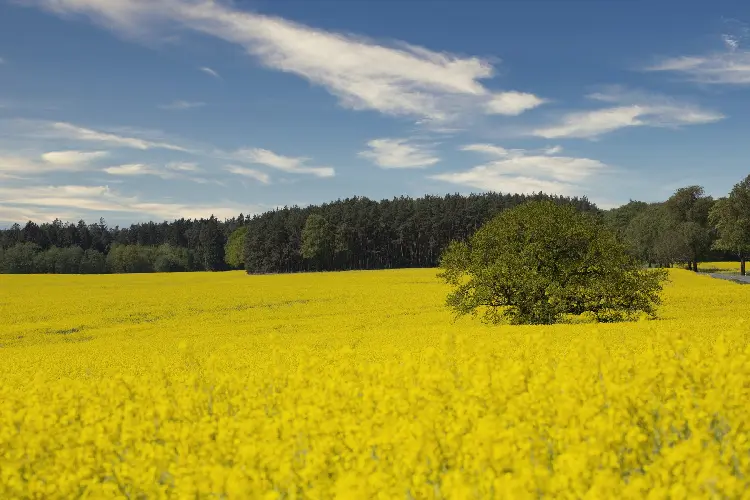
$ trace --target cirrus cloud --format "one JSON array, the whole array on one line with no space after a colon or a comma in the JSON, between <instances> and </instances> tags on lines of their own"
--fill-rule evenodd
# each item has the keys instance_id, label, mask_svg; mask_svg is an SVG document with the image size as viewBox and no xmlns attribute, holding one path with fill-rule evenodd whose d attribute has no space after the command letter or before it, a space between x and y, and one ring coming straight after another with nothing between
<instances>
[{"instance_id":1,"label":"cirrus cloud","mask_svg":"<svg viewBox=\"0 0 750 500\"><path fill-rule=\"evenodd\" d=\"M36 5L60 15L83 14L102 25L131 37L143 38L148 32L173 27L185 28L238 45L268 68L296 75L324 88L338 99L342 106L357 110L375 110L384 114L416 117L425 123L439 123L453 120L463 114L480 112L517 115L546 101L531 94L516 91L506 92L492 92L479 81L494 76L494 69L488 60L477 57L466 57L435 51L401 42L391 44L379 43L360 37L318 29L277 17L258 14L237 9L228 4L205 0L182 1L178 0L25 0L29 4ZM217 77L216 72L204 66L203 71Z\"/></svg>"},{"instance_id":2,"label":"cirrus cloud","mask_svg":"<svg viewBox=\"0 0 750 500\"><path fill-rule=\"evenodd\" d=\"M413 143L409 143L407 139L382 138L371 140L367 143L369 149L358 153L359 156L368 159L378 166L386 169L403 168L421 168L430 166L439 162L440 158L436 156L433 152L423 146Z\"/></svg>"}]
</instances>

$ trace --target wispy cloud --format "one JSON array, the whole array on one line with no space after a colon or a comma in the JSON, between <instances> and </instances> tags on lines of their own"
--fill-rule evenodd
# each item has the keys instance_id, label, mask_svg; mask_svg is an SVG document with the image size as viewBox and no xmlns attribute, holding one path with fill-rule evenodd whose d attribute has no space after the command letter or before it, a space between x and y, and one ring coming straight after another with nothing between
<instances>
[{"instance_id":1,"label":"wispy cloud","mask_svg":"<svg viewBox=\"0 0 750 500\"><path fill-rule=\"evenodd\" d=\"M212 214L221 219L233 217L241 213L257 213L267 208L260 205L243 205L226 202L211 204L188 202L155 202L141 199L137 196L124 195L106 186L59 185L55 186L0 187L0 197L3 201L0 207L0 220L49 220L49 208L54 208L57 215L61 214L60 209L65 209L69 220L84 218L86 214L99 216L103 212L111 212L167 219L190 218L205 218Z\"/></svg>"},{"instance_id":2,"label":"wispy cloud","mask_svg":"<svg viewBox=\"0 0 750 500\"><path fill-rule=\"evenodd\" d=\"M591 138L623 128L640 126L667 127L712 123L724 119L724 114L663 96L633 91L628 91L620 87L610 87L606 91L591 94L587 97L593 100L615 104L615 106L588 111L570 113L563 116L559 123L534 129L531 135L547 138Z\"/></svg>"},{"instance_id":3,"label":"wispy cloud","mask_svg":"<svg viewBox=\"0 0 750 500\"><path fill-rule=\"evenodd\" d=\"M309 158L283 156L266 149L258 148L249 148L235 151L229 155L229 159L242 162L263 165L289 173L298 174L311 174L318 177L333 177L336 171L330 167L317 167L304 165L309 161Z\"/></svg>"},{"instance_id":4,"label":"wispy cloud","mask_svg":"<svg viewBox=\"0 0 750 500\"><path fill-rule=\"evenodd\" d=\"M525 111L530 110L543 104L548 101L533 94L512 91L502 93L494 94L487 104L486 112L489 114L497 114L513 116L519 115Z\"/></svg>"},{"instance_id":5,"label":"wispy cloud","mask_svg":"<svg viewBox=\"0 0 750 500\"><path fill-rule=\"evenodd\" d=\"M160 177L164 179L174 178L175 174L168 171L158 169L150 165L137 163L139 164L126 164L108 167L103 170L110 175L123 176L134 176L151 175Z\"/></svg>"},{"instance_id":6,"label":"wispy cloud","mask_svg":"<svg viewBox=\"0 0 750 500\"><path fill-rule=\"evenodd\" d=\"M683 75L689 80L705 84L732 85L745 85L750 84L750 51L741 47L750 36L750 29L746 23L731 18L723 20L725 26L720 38L725 50L708 52L704 54L661 58L656 64L644 68L648 71L657 71L677 73Z\"/></svg>"},{"instance_id":7,"label":"wispy cloud","mask_svg":"<svg viewBox=\"0 0 750 500\"><path fill-rule=\"evenodd\" d=\"M596 176L610 171L611 167L597 160L564 156L555 156L560 150L553 147L537 152L515 149L510 150L502 147L486 144L475 144L462 147L463 151L473 151L492 156L496 159L464 171L444 173L431 176L428 178L488 191L519 193L532 193L540 191L566 195L581 195L587 181L591 181Z\"/></svg>"},{"instance_id":8,"label":"wispy cloud","mask_svg":"<svg viewBox=\"0 0 750 500\"><path fill-rule=\"evenodd\" d=\"M186 148L173 144L141 138L133 137L87 128L64 122L35 122L33 132L37 137L44 138L55 138L104 144L114 147L128 148L140 150L159 149L164 149L185 152L189 152Z\"/></svg>"},{"instance_id":9,"label":"wispy cloud","mask_svg":"<svg viewBox=\"0 0 750 500\"><path fill-rule=\"evenodd\" d=\"M165 21L239 45L269 68L297 75L323 87L339 99L342 106L359 110L375 110L385 114L416 117L429 123L450 121L467 112L486 112L514 115L539 105L544 101L530 94L518 92L496 93L485 87L480 80L492 77L495 71L489 61L476 57L466 57L435 51L405 43L385 44L350 35L317 29L283 19L239 10L226 3L202 0L188 2L176 0L120 0L103 2L98 0L26 0L61 15L75 13L84 14L105 26L134 37L143 37L146 30L163 27Z\"/></svg>"},{"instance_id":10,"label":"wispy cloud","mask_svg":"<svg viewBox=\"0 0 750 500\"><path fill-rule=\"evenodd\" d=\"M233 165L226 166L227 171L234 174L254 179L264 184L270 184L270 176L263 172L245 167Z\"/></svg>"},{"instance_id":11,"label":"wispy cloud","mask_svg":"<svg viewBox=\"0 0 750 500\"><path fill-rule=\"evenodd\" d=\"M215 78L221 79L221 77L218 72L217 72L209 67L200 67L199 70L206 73Z\"/></svg>"},{"instance_id":12,"label":"wispy cloud","mask_svg":"<svg viewBox=\"0 0 750 500\"><path fill-rule=\"evenodd\" d=\"M700 83L709 84L746 85L750 84L750 52L733 49L729 52L715 53L699 56L683 56L667 58L654 65L646 68L647 71L658 71L679 73L684 75L690 80Z\"/></svg>"},{"instance_id":13,"label":"wispy cloud","mask_svg":"<svg viewBox=\"0 0 750 500\"><path fill-rule=\"evenodd\" d=\"M114 176L129 177L144 176L148 175L157 177L167 180L185 180L202 184L213 183L224 185L215 179L210 179L194 175L202 171L195 163L175 162L171 162L162 166L158 166L153 164L139 163L134 163L111 166L104 168L103 171Z\"/></svg>"},{"instance_id":14,"label":"wispy cloud","mask_svg":"<svg viewBox=\"0 0 750 500\"><path fill-rule=\"evenodd\" d=\"M25 156L17 154L9 154L0 152L0 175L6 178L25 178L36 175L64 171L68 172L86 170L91 168L91 163L107 156L108 152L100 151L87 152L83 151L55 151L45 153L39 156Z\"/></svg>"},{"instance_id":15,"label":"wispy cloud","mask_svg":"<svg viewBox=\"0 0 750 500\"><path fill-rule=\"evenodd\" d=\"M87 164L95 160L107 157L109 153L105 151L85 151L70 150L66 151L56 151L44 153L41 157L45 162L62 166Z\"/></svg>"},{"instance_id":16,"label":"wispy cloud","mask_svg":"<svg viewBox=\"0 0 750 500\"><path fill-rule=\"evenodd\" d=\"M482 153L496 157L509 157L521 155L525 152L525 150L519 149L508 150L508 149L498 146L490 144L471 144L460 147L461 151L470 151Z\"/></svg>"},{"instance_id":17,"label":"wispy cloud","mask_svg":"<svg viewBox=\"0 0 750 500\"><path fill-rule=\"evenodd\" d=\"M160 105L159 106L160 109L171 110L185 110L192 109L205 106L206 103L202 102L193 102L181 100L178 100L168 104Z\"/></svg>"},{"instance_id":18,"label":"wispy cloud","mask_svg":"<svg viewBox=\"0 0 750 500\"><path fill-rule=\"evenodd\" d=\"M382 138L372 140L367 143L369 149L357 154L361 157L366 158L382 168L421 168L430 166L439 162L440 158L436 156L432 151L423 146L413 143L409 143L407 139Z\"/></svg>"},{"instance_id":19,"label":"wispy cloud","mask_svg":"<svg viewBox=\"0 0 750 500\"><path fill-rule=\"evenodd\" d=\"M197 172L201 171L200 167L196 163L188 162L171 162L167 163L165 167L169 170L181 172Z\"/></svg>"}]
</instances>

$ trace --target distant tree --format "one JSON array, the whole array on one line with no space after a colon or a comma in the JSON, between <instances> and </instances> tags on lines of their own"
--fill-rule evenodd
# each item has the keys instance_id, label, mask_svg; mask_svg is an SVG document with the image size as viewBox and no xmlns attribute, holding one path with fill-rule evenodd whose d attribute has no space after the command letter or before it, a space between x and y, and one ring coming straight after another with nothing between
<instances>
[{"instance_id":1,"label":"distant tree","mask_svg":"<svg viewBox=\"0 0 750 500\"><path fill-rule=\"evenodd\" d=\"M225 246L225 261L228 266L234 269L240 269L244 267L244 248L246 235L248 230L247 226L241 226L232 232Z\"/></svg>"},{"instance_id":2,"label":"distant tree","mask_svg":"<svg viewBox=\"0 0 750 500\"><path fill-rule=\"evenodd\" d=\"M110 250L106 259L106 266L109 272L116 273L148 273L153 272L154 252L153 248L140 245L121 245L115 244Z\"/></svg>"},{"instance_id":3,"label":"distant tree","mask_svg":"<svg viewBox=\"0 0 750 500\"><path fill-rule=\"evenodd\" d=\"M740 275L746 275L746 259L750 252L750 174L744 180L735 185L727 197L717 200L709 213L709 221L717 230L718 238L714 243L714 248L731 252L740 258Z\"/></svg>"},{"instance_id":4,"label":"distant tree","mask_svg":"<svg viewBox=\"0 0 750 500\"><path fill-rule=\"evenodd\" d=\"M33 273L44 274L54 274L56 265L61 249L54 247L50 247L49 249L40 251L34 255L33 268Z\"/></svg>"},{"instance_id":5,"label":"distant tree","mask_svg":"<svg viewBox=\"0 0 750 500\"><path fill-rule=\"evenodd\" d=\"M623 240L631 254L651 267L652 263L661 267L669 267L681 257L681 250L676 233L676 224L674 216L667 210L663 203L654 203L649 205L634 216L630 221L623 234Z\"/></svg>"},{"instance_id":6,"label":"distant tree","mask_svg":"<svg viewBox=\"0 0 750 500\"><path fill-rule=\"evenodd\" d=\"M627 204L608 210L603 214L603 218L606 225L623 241L626 237L626 232L632 220L649 208L649 204L644 202L631 200Z\"/></svg>"},{"instance_id":7,"label":"distant tree","mask_svg":"<svg viewBox=\"0 0 750 500\"><path fill-rule=\"evenodd\" d=\"M71 246L59 249L55 264L55 274L78 274L80 271L80 265L84 251L78 246Z\"/></svg>"},{"instance_id":8,"label":"distant tree","mask_svg":"<svg viewBox=\"0 0 750 500\"><path fill-rule=\"evenodd\" d=\"M41 247L35 243L25 242L27 243L18 243L7 249L4 253L2 265L2 272L16 274L28 274L36 272L34 266L36 255L41 251Z\"/></svg>"},{"instance_id":9,"label":"distant tree","mask_svg":"<svg viewBox=\"0 0 750 500\"><path fill-rule=\"evenodd\" d=\"M300 252L303 258L308 259L314 262L317 269L322 269L326 267L332 259L335 242L335 233L333 228L323 216L313 213L306 218L305 225L302 231L302 238Z\"/></svg>"},{"instance_id":10,"label":"distant tree","mask_svg":"<svg viewBox=\"0 0 750 500\"><path fill-rule=\"evenodd\" d=\"M714 230L709 223L708 218L709 212L714 202L713 198L704 194L704 189L700 186L689 186L677 190L664 204L667 211L673 218L674 224L674 233L679 243L680 260L687 262L687 267L697 273L699 261L704 259L711 247L714 237Z\"/></svg>"},{"instance_id":11,"label":"distant tree","mask_svg":"<svg viewBox=\"0 0 750 500\"><path fill-rule=\"evenodd\" d=\"M617 241L616 236L592 215L579 212L573 207L545 201L527 203L501 213L479 229L468 241L451 243L441 258L439 276L455 287L446 301L458 316L483 311L485 321L492 323L507 321L513 324L548 324L560 321L567 314L588 314L600 321L617 321L631 318L640 312L654 317L666 271L643 269L635 259L627 254L623 245Z\"/></svg>"},{"instance_id":12,"label":"distant tree","mask_svg":"<svg viewBox=\"0 0 750 500\"><path fill-rule=\"evenodd\" d=\"M188 249L173 246L168 244L163 244L155 248L153 268L155 272L183 272L189 270L190 266L190 259Z\"/></svg>"},{"instance_id":13,"label":"distant tree","mask_svg":"<svg viewBox=\"0 0 750 500\"><path fill-rule=\"evenodd\" d=\"M80 273L85 274L102 274L106 272L106 263L104 254L94 249L89 248L83 252L80 263Z\"/></svg>"},{"instance_id":14,"label":"distant tree","mask_svg":"<svg viewBox=\"0 0 750 500\"><path fill-rule=\"evenodd\" d=\"M216 271L221 270L224 266L224 242L222 233L220 229L218 220L212 215L209 219L202 221L198 234L198 240L196 250L200 263L206 271Z\"/></svg>"}]
</instances>

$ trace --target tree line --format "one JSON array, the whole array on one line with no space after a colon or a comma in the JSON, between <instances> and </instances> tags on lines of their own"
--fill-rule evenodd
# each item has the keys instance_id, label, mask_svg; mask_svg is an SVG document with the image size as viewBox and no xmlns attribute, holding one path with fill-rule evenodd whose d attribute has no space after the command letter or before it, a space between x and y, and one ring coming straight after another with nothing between
<instances>
[{"instance_id":1,"label":"tree line","mask_svg":"<svg viewBox=\"0 0 750 500\"><path fill-rule=\"evenodd\" d=\"M0 231L0 273L79 273L83 274L196 271L212 271L232 269L225 261L225 245L230 236L236 229L245 225L245 216L241 215L223 222L212 216L207 219L181 219L170 222L133 224L129 227L108 227L104 218L97 223L87 224L82 220L76 224L64 223L58 219L50 223L37 224L31 221L22 226L15 224L8 229Z\"/></svg>"},{"instance_id":2,"label":"tree line","mask_svg":"<svg viewBox=\"0 0 750 500\"><path fill-rule=\"evenodd\" d=\"M106 273L244 270L250 274L437 266L440 256L451 241L465 241L496 214L529 201L551 201L594 214L615 233L633 255L650 266L670 267L681 262L696 270L698 261L740 259L743 263L750 249L750 182L749 175L725 197L715 200L705 194L699 185L678 189L667 201L656 203L633 201L612 210L601 210L586 198L557 196L540 193L529 195L495 193L394 198L380 201L356 197L305 207L287 207L248 217L242 215L221 221L214 217L133 224L128 227L109 227L103 219L94 224L61 222L16 224L0 232L0 273Z\"/></svg>"},{"instance_id":3,"label":"tree line","mask_svg":"<svg viewBox=\"0 0 750 500\"><path fill-rule=\"evenodd\" d=\"M102 273L189 271L244 269L251 273L262 273L344 269L368 269L435 266L440 252L451 239L466 237L501 210L532 200L550 199L560 203L569 203L583 211L597 211L596 206L585 199L541 195L486 194L430 196L415 199L402 197L376 202L364 197L355 197L315 206L301 207L286 207L249 217L243 215L222 221L213 216L205 219L139 223L126 227L109 227L103 219L94 224L61 222L16 224L0 232L0 273Z\"/></svg>"},{"instance_id":4,"label":"tree line","mask_svg":"<svg viewBox=\"0 0 750 500\"><path fill-rule=\"evenodd\" d=\"M713 260L740 260L740 274L746 275L746 260L750 250L750 174L735 186L727 196L717 199L707 196L701 186L694 185L678 189L670 198L663 202L647 203L632 200L627 204L604 213L604 221L626 245L631 253L650 266L669 267L680 262L693 271L698 271L698 262Z\"/></svg>"}]
</instances>

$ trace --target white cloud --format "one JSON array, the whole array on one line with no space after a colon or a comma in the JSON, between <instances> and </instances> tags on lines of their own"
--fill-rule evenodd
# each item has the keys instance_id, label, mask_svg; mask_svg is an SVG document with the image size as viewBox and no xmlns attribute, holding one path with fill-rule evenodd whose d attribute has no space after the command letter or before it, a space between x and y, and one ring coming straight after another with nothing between
<instances>
[{"instance_id":1,"label":"white cloud","mask_svg":"<svg viewBox=\"0 0 750 500\"><path fill-rule=\"evenodd\" d=\"M218 72L208 67L200 67L199 70L208 74L216 78L221 79L221 77Z\"/></svg>"},{"instance_id":2,"label":"white cloud","mask_svg":"<svg viewBox=\"0 0 750 500\"><path fill-rule=\"evenodd\" d=\"M122 164L124 165L113 166L105 168L104 171L110 175L123 176L130 176L151 175L160 177L164 179L174 178L173 173L157 169L150 165L144 164Z\"/></svg>"},{"instance_id":3,"label":"white cloud","mask_svg":"<svg viewBox=\"0 0 750 500\"><path fill-rule=\"evenodd\" d=\"M96 160L107 156L108 152L100 151L89 152L79 151L54 151L45 153L39 156L35 155L6 154L0 151L0 176L7 178L24 178L30 175L36 175L54 172L66 172L86 170L90 168L90 163Z\"/></svg>"},{"instance_id":4,"label":"white cloud","mask_svg":"<svg viewBox=\"0 0 750 500\"><path fill-rule=\"evenodd\" d=\"M370 149L359 153L358 155L371 161L382 168L421 168L430 166L439 162L441 158L434 156L433 152L417 144L409 144L407 139L382 138L371 140L367 143Z\"/></svg>"},{"instance_id":5,"label":"white cloud","mask_svg":"<svg viewBox=\"0 0 750 500\"><path fill-rule=\"evenodd\" d=\"M586 158L559 156L551 156L556 153L555 148L545 150L540 154L518 149L509 150L501 147L484 144L477 144L461 147L462 150L489 154L500 158L464 171L438 174L428 178L488 191L494 191L510 193L530 193L542 191L550 194L573 195L581 195L587 184L600 175L610 171L611 167L599 161Z\"/></svg>"},{"instance_id":6,"label":"white cloud","mask_svg":"<svg viewBox=\"0 0 750 500\"><path fill-rule=\"evenodd\" d=\"M166 164L166 168L170 170L182 172L198 172L202 169L196 164L191 162L171 162Z\"/></svg>"},{"instance_id":7,"label":"white cloud","mask_svg":"<svg viewBox=\"0 0 750 500\"><path fill-rule=\"evenodd\" d=\"M616 106L588 111L570 113L562 117L561 122L555 125L537 128L530 133L533 135L546 138L592 138L622 128L640 126L663 127L676 127L687 125L713 123L724 118L723 114L660 95L626 90L616 86L607 88L604 92L592 93L588 97L593 100L617 104Z\"/></svg>"},{"instance_id":8,"label":"white cloud","mask_svg":"<svg viewBox=\"0 0 750 500\"><path fill-rule=\"evenodd\" d=\"M159 108L167 110L185 110L192 109L205 106L205 102L193 102L181 100L177 100L165 105L160 105Z\"/></svg>"},{"instance_id":9,"label":"white cloud","mask_svg":"<svg viewBox=\"0 0 750 500\"><path fill-rule=\"evenodd\" d=\"M258 148L247 148L238 150L230 154L229 158L238 161L255 164L263 165L290 173L301 174L311 174L318 177L331 177L335 175L335 170L330 167L315 167L305 166L305 163L310 159L302 157L290 157L277 154L269 150Z\"/></svg>"},{"instance_id":10,"label":"white cloud","mask_svg":"<svg viewBox=\"0 0 750 500\"><path fill-rule=\"evenodd\" d=\"M744 85L750 84L750 51L733 50L725 53L715 53L702 56L683 56L664 59L655 65L645 69L649 71L656 71L673 72L683 74L690 80L701 83L708 84Z\"/></svg>"},{"instance_id":11,"label":"white cloud","mask_svg":"<svg viewBox=\"0 0 750 500\"><path fill-rule=\"evenodd\" d=\"M722 39L724 43L729 50L733 52L739 47L740 41L739 37L733 35L727 34L722 34Z\"/></svg>"},{"instance_id":12,"label":"white cloud","mask_svg":"<svg viewBox=\"0 0 750 500\"><path fill-rule=\"evenodd\" d=\"M150 164L137 163L112 166L105 168L104 171L110 175L126 177L149 175L155 176L165 180L172 179L177 179L186 180L202 184L213 183L223 185L221 182L191 175L201 171L199 167L193 163L170 162L162 167L158 167Z\"/></svg>"},{"instance_id":13,"label":"white cloud","mask_svg":"<svg viewBox=\"0 0 750 500\"><path fill-rule=\"evenodd\" d=\"M150 28L163 28L166 22L239 45L267 67L300 76L327 89L345 107L361 110L368 109L391 115L413 116L433 122L443 122L454 119L459 113L485 111L513 115L540 104L540 98L519 92L494 94L481 84L480 80L492 77L494 72L490 62L477 57L466 57L433 51L404 43L388 46L358 37L316 29L280 18L257 14L232 8L230 4L204 0L184 1L172 0L26 0L61 15L77 13L86 15L101 24L132 37L143 37Z\"/></svg>"},{"instance_id":14,"label":"white cloud","mask_svg":"<svg viewBox=\"0 0 750 500\"><path fill-rule=\"evenodd\" d=\"M19 220L50 220L50 213L62 218L60 209L65 210L67 220L76 220L91 212L98 217L103 212L126 213L149 217L159 217L164 219L195 218L205 218L213 214L220 219L229 218L237 215L241 212L248 214L260 212L267 207L241 205L233 203L207 204L203 203L155 202L142 200L136 196L125 196L106 186L62 185L64 186L39 186L8 188L0 186L0 199L4 200L0 208L0 220L14 221Z\"/></svg>"},{"instance_id":15,"label":"white cloud","mask_svg":"<svg viewBox=\"0 0 750 500\"><path fill-rule=\"evenodd\" d=\"M562 123L554 126L541 128L534 130L534 135L546 138L578 137L583 138L593 137L625 127L645 124L639 119L646 111L642 106L623 106L592 111L571 113L563 117Z\"/></svg>"},{"instance_id":16,"label":"white cloud","mask_svg":"<svg viewBox=\"0 0 750 500\"><path fill-rule=\"evenodd\" d=\"M163 149L186 152L188 151L184 148L173 144L145 139L120 135L86 128L63 122L42 122L38 128L37 133L43 136L88 142L96 142L109 145L113 147L121 147L141 150L158 149Z\"/></svg>"},{"instance_id":17,"label":"white cloud","mask_svg":"<svg viewBox=\"0 0 750 500\"><path fill-rule=\"evenodd\" d=\"M525 111L540 106L547 101L532 94L513 91L495 94L487 104L487 113L492 114L497 114L513 116L517 116Z\"/></svg>"},{"instance_id":18,"label":"white cloud","mask_svg":"<svg viewBox=\"0 0 750 500\"><path fill-rule=\"evenodd\" d=\"M514 150L509 150L502 147L489 144L471 144L460 147L461 151L469 151L478 152L497 157L506 157L517 156L524 153L524 150L512 149Z\"/></svg>"},{"instance_id":19,"label":"white cloud","mask_svg":"<svg viewBox=\"0 0 750 500\"><path fill-rule=\"evenodd\" d=\"M251 178L256 180L264 184L270 184L270 176L263 172L245 167L238 166L234 165L230 165L226 167L228 172L238 175Z\"/></svg>"},{"instance_id":20,"label":"white cloud","mask_svg":"<svg viewBox=\"0 0 750 500\"><path fill-rule=\"evenodd\" d=\"M93 151L89 152L85 151L67 150L69 151L54 151L45 153L41 156L43 160L48 163L65 166L86 164L98 159L108 156L108 152L104 151Z\"/></svg>"}]
</instances>

